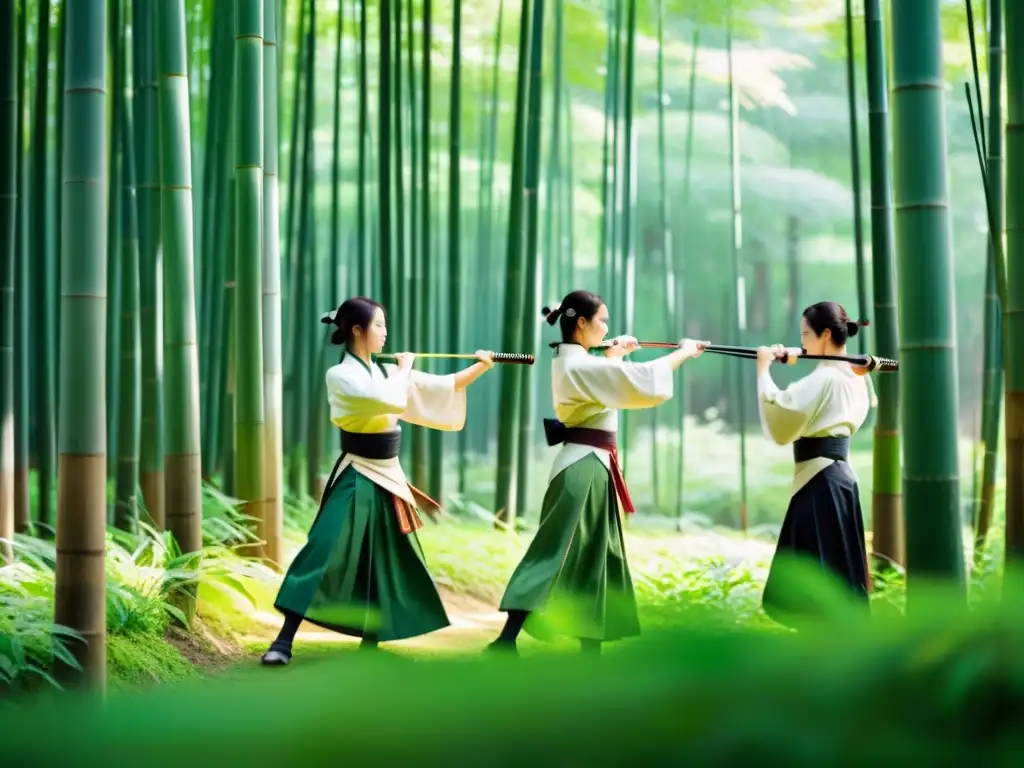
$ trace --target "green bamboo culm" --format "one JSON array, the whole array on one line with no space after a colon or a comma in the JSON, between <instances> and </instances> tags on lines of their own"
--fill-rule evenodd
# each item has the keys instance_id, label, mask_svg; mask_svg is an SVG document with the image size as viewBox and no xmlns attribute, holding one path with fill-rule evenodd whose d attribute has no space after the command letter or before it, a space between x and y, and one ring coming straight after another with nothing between
<instances>
[{"instance_id":1,"label":"green bamboo culm","mask_svg":"<svg viewBox=\"0 0 1024 768\"><path fill-rule=\"evenodd\" d=\"M14 334L14 306L15 228L17 205L17 114L18 110L16 12L14 2L0 3L0 288L2 299L0 303L0 538L7 542L12 540L14 532ZM0 563L11 558L10 545L4 542L0 547Z\"/></svg>"},{"instance_id":2,"label":"green bamboo culm","mask_svg":"<svg viewBox=\"0 0 1024 768\"><path fill-rule=\"evenodd\" d=\"M665 287L665 339L675 336L678 317L676 306L678 290L675 285L679 277L676 273L675 262L672 253L672 234L669 222L669 211L670 205L667 192L666 168L667 162L665 132L664 38L664 0L658 0L656 8L657 38L658 51L656 62L657 100L658 204L658 226L661 231L661 245L660 249L662 265L666 272ZM658 435L658 409L650 409L651 441L652 494L655 509L660 508L660 465ZM679 411L680 448L682 444L684 411ZM682 400L681 395L677 393L678 403ZM677 484L681 485L681 480L677 475Z\"/></svg>"},{"instance_id":3,"label":"green bamboo culm","mask_svg":"<svg viewBox=\"0 0 1024 768\"><path fill-rule=\"evenodd\" d=\"M119 374L121 315L121 292L120 288L122 213L120 185L122 158L125 140L121 115L124 109L125 73L124 58L124 29L122 0L108 0L108 38L110 46L110 91L108 136L108 202L106 213L108 219L107 322L106 392L107 404L107 466L108 480L116 481L116 459L118 455L120 378ZM108 509L108 524L113 522L113 504Z\"/></svg>"},{"instance_id":4,"label":"green bamboo culm","mask_svg":"<svg viewBox=\"0 0 1024 768\"><path fill-rule=\"evenodd\" d=\"M905 438L903 454L908 608L913 604L916 586L935 578L951 580L962 588L964 571L961 526L957 445L957 392L953 266L947 183L947 156L940 0L901 0L892 6L894 192L901 374L901 421Z\"/></svg>"},{"instance_id":5,"label":"green bamboo culm","mask_svg":"<svg viewBox=\"0 0 1024 768\"><path fill-rule=\"evenodd\" d=\"M852 0L845 0L845 33L846 45L847 93L850 131L850 148L855 261L859 319L866 320L867 302L867 289L863 248L863 220L861 210L861 178L859 128L855 68L855 55L853 31L853 15ZM867 351L867 334L859 334L858 339L858 352L864 355Z\"/></svg>"},{"instance_id":6,"label":"green bamboo culm","mask_svg":"<svg viewBox=\"0 0 1024 768\"><path fill-rule=\"evenodd\" d=\"M129 104L121 112L123 147L121 169L121 220L123 228L121 243L121 277L120 358L118 362L119 388L119 402L114 406L120 410L117 424L119 429L114 512L114 525L122 530L135 533L138 526L138 497L141 401L141 375L139 309L139 263L135 179L135 168Z\"/></svg>"},{"instance_id":7,"label":"green bamboo culm","mask_svg":"<svg viewBox=\"0 0 1024 768\"><path fill-rule=\"evenodd\" d=\"M693 31L691 61L688 94L685 166L682 207L682 223L686 227L689 208L693 161L694 127L697 64L700 41L699 29ZM677 449L675 514L678 526L682 524L684 492L685 423L686 408L685 395L685 366L680 366L677 371L677 386L679 405L679 441ZM686 248L674 249L677 298L676 303L677 327L681 333L686 327Z\"/></svg>"},{"instance_id":8,"label":"green bamboo culm","mask_svg":"<svg viewBox=\"0 0 1024 768\"><path fill-rule=\"evenodd\" d=\"M743 290L741 262L742 238L742 209L740 179L739 116L738 96L735 89L732 26L731 18L727 37L728 85L730 116L730 144L732 228L731 237L733 270L734 304L733 322L738 344L742 344L746 321L745 290ZM745 385L746 366L741 360L737 360L734 367L735 375L735 401L737 405L737 427L739 439L740 504L739 521L741 530L746 532L748 525L745 399L747 389Z\"/></svg>"},{"instance_id":9,"label":"green bamboo culm","mask_svg":"<svg viewBox=\"0 0 1024 768\"><path fill-rule=\"evenodd\" d=\"M106 194L107 4L104 0L67 0L66 18L65 141L61 179L64 188L61 245L60 411L54 621L78 632L82 640L72 642L70 648L84 675L58 660L58 676L102 691L106 683L106 572L105 565L106 501L106 339L107 241Z\"/></svg>"},{"instance_id":10,"label":"green bamboo culm","mask_svg":"<svg viewBox=\"0 0 1024 768\"><path fill-rule=\"evenodd\" d=\"M33 334L36 376L32 389L32 405L35 417L37 475L38 481L38 518L47 525L53 522L53 493L56 465L55 427L56 423L55 401L54 358L56 351L54 322L56 285L52 252L48 245L47 229L48 155L47 149L48 119L50 8L50 0L37 0L37 21L35 34L36 70L34 85L35 100L32 129L31 239L32 261L34 276L31 306L34 330Z\"/></svg>"},{"instance_id":11,"label":"green bamboo culm","mask_svg":"<svg viewBox=\"0 0 1024 768\"><path fill-rule=\"evenodd\" d=\"M505 278L510 287L505 293L505 299L502 346L507 349L514 348L520 341L523 324L524 292L513 289L522 284L523 256L524 149L528 69L525 65L529 49L530 36L531 0L521 0L521 6L513 144L510 174L510 199ZM499 528L514 523L517 500L514 495L515 465L518 433L521 377L520 366L506 366L501 372L500 386L498 448L495 508L498 512L496 522Z\"/></svg>"},{"instance_id":12,"label":"green bamboo culm","mask_svg":"<svg viewBox=\"0 0 1024 768\"><path fill-rule=\"evenodd\" d=\"M540 344L538 239L539 235L539 194L543 81L542 80L544 17L544 0L534 0L529 20L532 26L530 38L529 89L526 128L526 159L524 196L526 204L525 278L522 285L523 303L521 348L536 356ZM522 516L527 508L530 471L535 443L535 393L537 384L534 369L530 367L521 371L518 453L516 462L517 500L517 515Z\"/></svg>"},{"instance_id":13,"label":"green bamboo culm","mask_svg":"<svg viewBox=\"0 0 1024 768\"><path fill-rule=\"evenodd\" d=\"M22 3L17 8L17 44L16 102L19 106L16 117L15 142L16 151L14 232L14 320L12 324L15 334L13 345L14 397L14 531L28 532L30 524L29 453L29 330L29 260L27 248L28 235L26 177L26 156L24 145L26 89L27 13Z\"/></svg>"},{"instance_id":14,"label":"green bamboo culm","mask_svg":"<svg viewBox=\"0 0 1024 768\"><path fill-rule=\"evenodd\" d=\"M162 270L160 244L161 219L158 151L158 93L155 59L155 32L153 3L148 0L133 0L132 21L134 96L133 100L135 156L137 163L136 203L139 244L139 303L142 389L139 481L143 503L150 523L160 530L165 526L164 512L163 351L162 294L159 289Z\"/></svg>"},{"instance_id":15,"label":"green bamboo culm","mask_svg":"<svg viewBox=\"0 0 1024 768\"><path fill-rule=\"evenodd\" d=\"M462 288L461 225L462 210L461 199L461 121L462 111L461 88L462 24L462 0L454 0L452 11L452 58L449 107L448 212L448 271L449 293L445 306L450 307L448 325L448 347L453 350L460 349L462 341L463 292ZM461 430L456 438L458 487L460 493L464 491L466 464L466 430ZM453 373L459 368L459 361L452 359L449 363L449 373ZM439 433L442 447L445 443L443 433Z\"/></svg>"},{"instance_id":16,"label":"green bamboo culm","mask_svg":"<svg viewBox=\"0 0 1024 768\"><path fill-rule=\"evenodd\" d=\"M283 378L281 286L279 236L278 44L280 29L277 0L264 0L263 60L263 184L262 295L264 433L263 443L264 513L261 537L264 542L263 555L273 563L280 564L283 557L282 547L284 490L283 447Z\"/></svg>"},{"instance_id":17,"label":"green bamboo culm","mask_svg":"<svg viewBox=\"0 0 1024 768\"><path fill-rule=\"evenodd\" d=\"M234 461L235 496L241 500L243 512L256 520L260 541L267 540L263 532L267 521L264 487L264 386L262 305L263 299L262 278L264 109L263 90L263 0L239 0L235 5L235 41L237 117L235 152L235 203L236 207L234 333L235 406L234 415L235 444Z\"/></svg>"},{"instance_id":18,"label":"green bamboo culm","mask_svg":"<svg viewBox=\"0 0 1024 768\"><path fill-rule=\"evenodd\" d=\"M1016 2L1007 2L1004 7L1006 55L1007 107L1006 143L1006 186L1005 209L1007 241L1006 276L1006 302L1003 308L1005 384L1005 422L1006 531L1005 540L1007 564L1024 560L1024 187L1024 59L1024 6Z\"/></svg>"},{"instance_id":19,"label":"green bamboo culm","mask_svg":"<svg viewBox=\"0 0 1024 768\"><path fill-rule=\"evenodd\" d=\"M1003 391L1002 321L996 276L999 267L993 238L1001 238L1004 220L1002 91L1003 49L1003 32L1002 3L996 2L988 5L988 68L989 108L986 170L992 221L987 255L984 302L984 373L981 422L981 440L983 451L980 500L975 529L975 556L983 555L987 533L992 521Z\"/></svg>"},{"instance_id":20,"label":"green bamboo culm","mask_svg":"<svg viewBox=\"0 0 1024 768\"><path fill-rule=\"evenodd\" d=\"M873 322L876 354L895 359L899 353L895 296L895 257L893 249L892 176L890 161L890 129L888 99L888 82L882 0L865 0L865 39L868 92L872 255L874 314ZM878 402L873 442L872 545L874 555L886 561L904 563L904 541L901 508L901 456L899 430L899 381L897 372L877 377L876 387Z\"/></svg>"},{"instance_id":21,"label":"green bamboo culm","mask_svg":"<svg viewBox=\"0 0 1024 768\"><path fill-rule=\"evenodd\" d=\"M189 125L189 97L186 56L184 7L180 0L156 0L155 9L159 115L162 250L166 296L175 298L164 305L165 396L164 401L165 439L165 489L166 523L182 552L195 552L201 548L202 487L201 483L198 381L193 255L192 198ZM193 600L183 599L186 619L194 608Z\"/></svg>"}]
</instances>

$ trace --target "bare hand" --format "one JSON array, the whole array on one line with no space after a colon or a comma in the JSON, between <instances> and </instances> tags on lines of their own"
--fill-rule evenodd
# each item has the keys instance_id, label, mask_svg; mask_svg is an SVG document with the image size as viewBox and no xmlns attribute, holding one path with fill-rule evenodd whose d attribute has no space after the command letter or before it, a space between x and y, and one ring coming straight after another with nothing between
<instances>
[{"instance_id":1,"label":"bare hand","mask_svg":"<svg viewBox=\"0 0 1024 768\"><path fill-rule=\"evenodd\" d=\"M411 370L415 359L415 353L404 352L406 353L396 353L395 358L397 362L399 370L402 371L407 372Z\"/></svg>"},{"instance_id":2,"label":"bare hand","mask_svg":"<svg viewBox=\"0 0 1024 768\"><path fill-rule=\"evenodd\" d=\"M639 344L636 338L628 335L624 335L615 338L610 346L606 348L605 353L607 357L619 358L629 354L639 348Z\"/></svg>"},{"instance_id":3,"label":"bare hand","mask_svg":"<svg viewBox=\"0 0 1024 768\"><path fill-rule=\"evenodd\" d=\"M476 350L475 355L478 362L482 364L488 369L494 366L493 352L485 350Z\"/></svg>"},{"instance_id":4,"label":"bare hand","mask_svg":"<svg viewBox=\"0 0 1024 768\"><path fill-rule=\"evenodd\" d=\"M699 341L687 338L684 338L679 341L679 348L684 351L688 358L694 358L698 357L703 353L710 342L706 341Z\"/></svg>"}]
</instances>

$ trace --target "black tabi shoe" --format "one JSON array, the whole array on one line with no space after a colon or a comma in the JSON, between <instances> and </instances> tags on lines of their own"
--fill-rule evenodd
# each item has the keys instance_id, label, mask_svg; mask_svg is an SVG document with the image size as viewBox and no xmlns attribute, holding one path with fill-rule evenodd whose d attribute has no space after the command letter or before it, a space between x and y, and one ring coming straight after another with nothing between
<instances>
[{"instance_id":1,"label":"black tabi shoe","mask_svg":"<svg viewBox=\"0 0 1024 768\"><path fill-rule=\"evenodd\" d=\"M284 666L290 663L291 654L275 649L270 649L262 656L261 661L262 665L267 666Z\"/></svg>"},{"instance_id":2,"label":"black tabi shoe","mask_svg":"<svg viewBox=\"0 0 1024 768\"><path fill-rule=\"evenodd\" d=\"M511 642L500 640L495 640L487 645L483 652L486 654L495 653L518 657L519 654L516 642Z\"/></svg>"}]
</instances>

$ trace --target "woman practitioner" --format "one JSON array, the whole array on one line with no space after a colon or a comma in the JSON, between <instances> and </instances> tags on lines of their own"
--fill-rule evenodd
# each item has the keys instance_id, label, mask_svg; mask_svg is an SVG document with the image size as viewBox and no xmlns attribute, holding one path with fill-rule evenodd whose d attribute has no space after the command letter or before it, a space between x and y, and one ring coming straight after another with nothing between
<instances>
[{"instance_id":1,"label":"woman practitioner","mask_svg":"<svg viewBox=\"0 0 1024 768\"><path fill-rule=\"evenodd\" d=\"M779 345L758 348L757 363L759 408L764 432L779 445L793 444L795 470L791 496L762 599L766 613L777 622L793 627L796 619L818 613L807 597L800 597L792 580L780 576L780 560L795 554L805 556L846 583L857 601L867 607L869 584L864 531L857 478L848 460L850 438L864 422L873 401L869 380L844 361L823 361L808 375L784 390L779 390L769 372L770 365L785 348ZM846 355L846 341L857 334L859 325L851 320L842 306L834 302L821 302L805 308L801 322L801 342L808 355Z\"/></svg>"},{"instance_id":2,"label":"woman practitioner","mask_svg":"<svg viewBox=\"0 0 1024 768\"><path fill-rule=\"evenodd\" d=\"M381 352L387 336L383 307L369 298L350 298L322 321L335 326L331 343L346 346L340 362L325 373L332 423L341 430L342 451L329 480L307 541L288 569L274 606L285 616L281 631L261 660L266 665L284 665L290 661L293 638L303 619L336 632L363 638L362 647L421 635L447 626L450 622L427 568L416 532L422 524L415 508L438 509L438 504L409 484L398 461L401 438L399 420L429 428L458 431L463 427L466 413L465 389L492 366L491 352L477 352L477 363L453 375L437 376L412 370L413 354L397 354L398 366L371 363L371 355Z\"/></svg>"},{"instance_id":3,"label":"woman practitioner","mask_svg":"<svg viewBox=\"0 0 1024 768\"><path fill-rule=\"evenodd\" d=\"M700 355L705 344L683 339L678 350L653 361L634 365L620 358L638 347L635 338L622 337L600 357L589 353L605 339L610 313L599 296L579 289L567 295L558 307L542 311L550 325L560 325L562 342L551 345L556 351L551 370L555 412L559 420L544 420L549 445L564 445L555 458L542 507L538 531L510 580L499 609L508 612L507 624L489 649L514 651L521 628L541 640L560 634L580 639L582 651L600 653L601 643L638 635L640 631L634 592L625 551L618 500L629 514L634 510L621 475L616 454L617 410L655 407L673 397L673 371L686 360Z\"/></svg>"}]
</instances>

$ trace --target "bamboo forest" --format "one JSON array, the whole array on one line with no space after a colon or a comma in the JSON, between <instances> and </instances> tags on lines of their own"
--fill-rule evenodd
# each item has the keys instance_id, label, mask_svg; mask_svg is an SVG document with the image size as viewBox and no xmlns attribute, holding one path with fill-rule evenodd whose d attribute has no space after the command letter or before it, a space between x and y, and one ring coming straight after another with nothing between
<instances>
[{"instance_id":1,"label":"bamboo forest","mask_svg":"<svg viewBox=\"0 0 1024 768\"><path fill-rule=\"evenodd\" d=\"M0 0L0 395L0 752L20 765L169 764L225 765L336 764L341 760L497 765L757 764L769 750L791 767L917 757L934 765L1009 764L1022 745L1012 726L1024 713L1024 578L1024 86L1024 3L1005 0ZM813 618L780 620L772 595L786 590L813 605ZM549 638L539 628L564 590L571 599ZM359 618L323 618L358 591ZM786 407L794 431L783 440L775 419Z\"/></svg>"}]
</instances>

